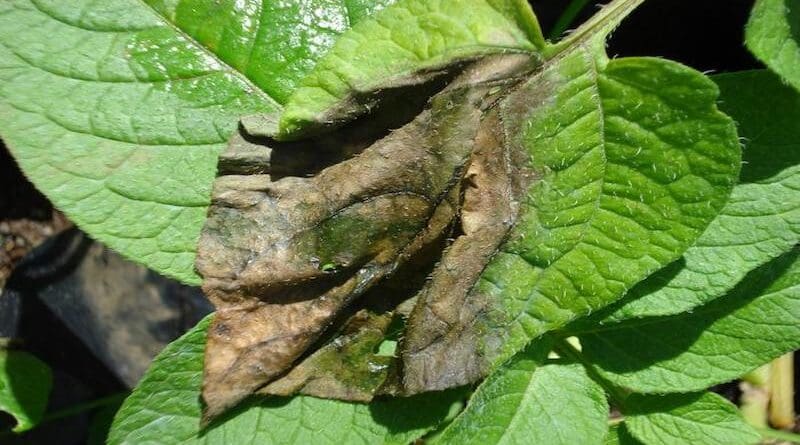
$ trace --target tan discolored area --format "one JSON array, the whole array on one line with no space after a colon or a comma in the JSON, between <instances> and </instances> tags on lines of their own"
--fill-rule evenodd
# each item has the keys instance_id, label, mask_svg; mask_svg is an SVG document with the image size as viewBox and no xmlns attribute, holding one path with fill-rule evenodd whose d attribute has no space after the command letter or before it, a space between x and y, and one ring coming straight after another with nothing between
<instances>
[{"instance_id":1,"label":"tan discolored area","mask_svg":"<svg viewBox=\"0 0 800 445\"><path fill-rule=\"evenodd\" d=\"M379 393L415 393L426 389L450 387L477 379L483 368L467 369L459 376L439 374L450 354L472 354L467 348L446 351L451 345L438 339L441 323L456 323L480 310L480 297L464 302L467 293L514 220L511 159L505 151L499 119L493 109L508 85L516 82L514 75L530 69L528 57L509 56L486 60L466 68L445 89L434 95L410 122L370 142L371 131L354 143L352 129L343 129L341 162L330 149L330 138L286 145L243 133L235 136L220 160L220 176L215 182L211 209L199 244L197 269L204 278L203 290L218 309L207 342L203 393L207 419L213 418L259 389L269 393L287 394L299 390L309 394L365 401ZM402 364L391 357L376 359L372 352L394 313L350 315L333 337L334 348L319 344L320 339L355 300L447 236L459 216L461 229L420 294L420 301L410 318L411 330L403 344ZM375 369L366 380L340 374L327 376L318 371L369 356ZM316 145L331 158L321 163L303 155ZM286 150L300 150L297 158L287 157ZM464 314L446 307L466 306ZM407 300L419 291L408 291ZM290 166L279 159L292 159Z\"/></svg>"}]
</instances>

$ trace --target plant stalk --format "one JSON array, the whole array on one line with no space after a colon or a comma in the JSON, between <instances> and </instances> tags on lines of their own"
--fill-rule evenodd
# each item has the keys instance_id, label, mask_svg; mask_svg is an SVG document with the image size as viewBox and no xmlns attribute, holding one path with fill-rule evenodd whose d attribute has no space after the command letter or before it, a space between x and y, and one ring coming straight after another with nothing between
<instances>
[{"instance_id":1,"label":"plant stalk","mask_svg":"<svg viewBox=\"0 0 800 445\"><path fill-rule=\"evenodd\" d=\"M774 360L771 364L770 380L771 398L769 415L769 419L772 426L781 429L788 429L793 427L795 423L794 396L794 353L789 353Z\"/></svg>"},{"instance_id":2,"label":"plant stalk","mask_svg":"<svg viewBox=\"0 0 800 445\"><path fill-rule=\"evenodd\" d=\"M589 2L589 0L573 0L567 7L558 19L549 34L548 38L552 41L557 41L575 20L578 15L586 6Z\"/></svg>"},{"instance_id":3,"label":"plant stalk","mask_svg":"<svg viewBox=\"0 0 800 445\"><path fill-rule=\"evenodd\" d=\"M761 428L757 430L763 438L777 440L790 443L800 444L800 434L766 428Z\"/></svg>"},{"instance_id":4,"label":"plant stalk","mask_svg":"<svg viewBox=\"0 0 800 445\"><path fill-rule=\"evenodd\" d=\"M749 373L742 377L741 383L739 384L742 394L740 401L740 410L745 421L754 427L761 429L769 427L768 418L770 395L769 383L770 379L770 365L764 365Z\"/></svg>"},{"instance_id":5,"label":"plant stalk","mask_svg":"<svg viewBox=\"0 0 800 445\"><path fill-rule=\"evenodd\" d=\"M605 6L588 20L580 26L564 40L555 45L555 53L559 53L570 47L582 45L598 38L604 39L632 12L642 4L646 0L615 0Z\"/></svg>"}]
</instances>

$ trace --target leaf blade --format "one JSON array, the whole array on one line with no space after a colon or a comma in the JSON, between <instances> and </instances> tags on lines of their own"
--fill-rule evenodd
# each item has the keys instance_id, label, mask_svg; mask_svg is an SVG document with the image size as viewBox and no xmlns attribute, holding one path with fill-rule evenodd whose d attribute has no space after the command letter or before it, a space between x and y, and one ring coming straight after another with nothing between
<instances>
[{"instance_id":1,"label":"leaf blade","mask_svg":"<svg viewBox=\"0 0 800 445\"><path fill-rule=\"evenodd\" d=\"M595 69L593 55L579 50L534 76L530 91L518 89L523 105L533 103L541 107L524 114L518 127L529 131L532 168L535 178L522 201L522 211L506 242L482 274L470 297L475 303L469 308L452 310L446 324L453 327L444 335L434 331L423 344L409 345L415 357L404 356L407 369L413 366L444 375L460 375L462 369L491 369L520 351L532 339L620 299L631 286L675 259L695 241L726 201L739 169L740 151L733 122L716 108L717 87L700 73L673 62L654 59L617 59ZM446 351L468 349L472 343L481 345L476 359L454 360ZM444 313L439 307L428 320L416 321L418 325L435 329ZM441 365L432 365L430 358L433 353L446 357ZM507 117L521 114L515 106L509 104ZM586 106L571 101L577 96ZM512 124L506 134L516 134Z\"/></svg>"},{"instance_id":2,"label":"leaf blade","mask_svg":"<svg viewBox=\"0 0 800 445\"><path fill-rule=\"evenodd\" d=\"M662 396L655 396L634 394L625 400L626 428L634 437L649 445L665 445L677 443L688 443L700 445L715 445L721 443L736 445L746 445L758 443L761 437L755 429L746 423L734 405L717 394L706 392L697 394L681 394Z\"/></svg>"},{"instance_id":3,"label":"leaf blade","mask_svg":"<svg viewBox=\"0 0 800 445\"><path fill-rule=\"evenodd\" d=\"M46 409L52 384L52 372L46 364L34 356L26 352L0 349L0 410L9 413L18 422L12 430L17 433L27 431L35 427L42 419Z\"/></svg>"},{"instance_id":4,"label":"leaf blade","mask_svg":"<svg viewBox=\"0 0 800 445\"><path fill-rule=\"evenodd\" d=\"M750 51L770 68L781 76L796 89L800 91L800 36L800 24L800 3L796 0L758 0L753 8L750 18L745 29L745 42Z\"/></svg>"},{"instance_id":5,"label":"leaf blade","mask_svg":"<svg viewBox=\"0 0 800 445\"><path fill-rule=\"evenodd\" d=\"M695 391L736 378L776 357L800 347L796 317L800 307L800 270L799 251L795 249L753 271L729 294L687 315L648 318L580 335L585 356L598 367L602 375L615 384L642 393L663 393Z\"/></svg>"},{"instance_id":6,"label":"leaf blade","mask_svg":"<svg viewBox=\"0 0 800 445\"><path fill-rule=\"evenodd\" d=\"M800 95L766 70L716 76L715 81L721 88L721 106L737 123L741 137L745 139L745 146L741 182L734 187L730 200L695 245L689 248L679 264L674 264L656 273L631 291L621 304L579 324L583 326L599 321L608 324L635 318L672 315L688 311L723 296L751 270L790 250L800 238L800 201L796 192L800 189L800 152L794 144L800 137L794 124L800 115Z\"/></svg>"},{"instance_id":7,"label":"leaf blade","mask_svg":"<svg viewBox=\"0 0 800 445\"><path fill-rule=\"evenodd\" d=\"M498 444L503 443L600 444L607 431L608 404L603 389L590 378L581 365L565 363L543 364L549 348L534 344L531 348L514 358L510 363L488 378L474 393L467 407L432 443ZM561 419L569 419L565 424Z\"/></svg>"},{"instance_id":8,"label":"leaf blade","mask_svg":"<svg viewBox=\"0 0 800 445\"><path fill-rule=\"evenodd\" d=\"M527 4L516 0L446 1L405 0L383 10L370 20L361 23L340 37L331 51L309 75L288 102L275 131L276 138L291 140L327 131L367 112L379 104L379 98L373 96L376 91L385 91L418 84L442 75L450 66L485 55L515 52L536 52L544 43L534 16Z\"/></svg>"},{"instance_id":9,"label":"leaf blade","mask_svg":"<svg viewBox=\"0 0 800 445\"><path fill-rule=\"evenodd\" d=\"M204 38L200 29L183 30L157 12L171 16L182 26L196 25L197 16L182 22L187 6L197 6L196 12L210 12L213 2L167 3L120 0L99 3L86 0L68 5L51 1L16 0L0 4L0 54L3 60L0 81L0 133L31 181L84 230L130 259L189 284L201 283L194 270L195 247L204 221L218 157L242 114L274 112L280 108L278 102L260 88L263 78L241 74L233 57L220 57L214 50L231 56L230 49L215 47L213 37ZM312 52L300 49L292 67L278 66L271 72L277 88L271 93L282 97L305 72L332 42L322 38ZM248 12L230 3L220 6L213 26L202 30L239 35ZM298 29L289 23L269 29L273 37L286 40ZM331 14L344 8L341 1L326 1L317 14ZM262 52L266 40L256 47ZM338 28L324 32L332 35Z\"/></svg>"}]
</instances>

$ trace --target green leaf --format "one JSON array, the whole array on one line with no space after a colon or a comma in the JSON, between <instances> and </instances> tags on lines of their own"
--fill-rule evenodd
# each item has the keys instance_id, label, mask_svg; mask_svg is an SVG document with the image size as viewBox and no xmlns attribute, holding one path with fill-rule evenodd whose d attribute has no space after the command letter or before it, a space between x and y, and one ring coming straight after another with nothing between
<instances>
[{"instance_id":1,"label":"green leaf","mask_svg":"<svg viewBox=\"0 0 800 445\"><path fill-rule=\"evenodd\" d=\"M613 426L609 430L609 432L603 443L605 445L642 445L642 443L632 437L623 423L623 424Z\"/></svg>"},{"instance_id":2,"label":"green leaf","mask_svg":"<svg viewBox=\"0 0 800 445\"><path fill-rule=\"evenodd\" d=\"M782 83L777 76L767 71L753 71L717 76L713 78L721 89L721 108L737 121L740 136L746 141L740 183L734 187L730 200L693 247L689 248L681 260L656 273L631 291L622 303L608 314L592 317L602 323L613 323L629 318L678 314L692 309L724 295L751 270L790 250L800 239L800 128L800 94Z\"/></svg>"},{"instance_id":3,"label":"green leaf","mask_svg":"<svg viewBox=\"0 0 800 445\"><path fill-rule=\"evenodd\" d=\"M641 393L663 393L697 391L713 385L734 379L785 353L800 348L800 324L796 323L800 310L800 249L796 249L751 272L726 296L696 310L692 313L666 317L650 317L608 327L599 326L595 331L580 335L585 357L598 366L603 376L615 384Z\"/></svg>"},{"instance_id":4,"label":"green leaf","mask_svg":"<svg viewBox=\"0 0 800 445\"><path fill-rule=\"evenodd\" d=\"M286 96L350 22L370 11L366 2L325 0L297 2L255 1L158 1L124 0L63 2L54 0L13 0L0 3L0 133L29 179L84 230L122 254L168 276L196 285L201 281L194 271L195 248L205 217L218 157L242 114L277 111Z\"/></svg>"},{"instance_id":5,"label":"green leaf","mask_svg":"<svg viewBox=\"0 0 800 445\"><path fill-rule=\"evenodd\" d=\"M208 317L185 335L168 346L157 358L138 386L125 402L116 417L109 436L109 445L153 443L166 445L212 443L258 443L281 444L309 443L320 444L407 444L429 431L450 414L451 406L463 396L461 390L429 394L412 398L390 399L366 405L319 399L302 396L291 398L254 398L200 432L201 406L199 401L202 372L202 360L207 328L210 321Z\"/></svg>"},{"instance_id":6,"label":"green leaf","mask_svg":"<svg viewBox=\"0 0 800 445\"><path fill-rule=\"evenodd\" d=\"M253 84L280 103L284 103L296 88L298 83L311 71L318 59L328 52L341 33L357 22L395 2L395 0L309 0L288 2L272 0L221 1L217 0L145 0L156 12L211 52L229 67L248 78Z\"/></svg>"},{"instance_id":7,"label":"green leaf","mask_svg":"<svg viewBox=\"0 0 800 445\"><path fill-rule=\"evenodd\" d=\"M749 445L759 443L761 437L741 416L736 406L717 394L705 392L692 394L678 394L658 396L633 394L624 401L625 426L633 436L648 445L674 445L678 444L705 445L717 445L723 443L727 445Z\"/></svg>"},{"instance_id":8,"label":"green leaf","mask_svg":"<svg viewBox=\"0 0 800 445\"><path fill-rule=\"evenodd\" d=\"M517 356L508 364L491 376L476 390L464 412L455 419L433 443L450 444L505 444L526 443L556 445L589 444L600 444L607 431L608 405L603 389L588 376L584 367L578 364L566 363L556 363L542 364L549 350L549 344L534 343L532 347Z\"/></svg>"},{"instance_id":9,"label":"green leaf","mask_svg":"<svg viewBox=\"0 0 800 445\"><path fill-rule=\"evenodd\" d=\"M442 75L451 66L490 54L521 52L533 52L543 48L544 42L538 23L526 2L519 0L404 0L378 13L373 19L360 23L338 40L328 56L322 59L314 71L302 81L301 86L290 99L281 115L275 136L281 139L296 139L334 127L367 112L378 104L378 94L385 95L386 91L414 85Z\"/></svg>"},{"instance_id":10,"label":"green leaf","mask_svg":"<svg viewBox=\"0 0 800 445\"><path fill-rule=\"evenodd\" d=\"M796 89L800 90L800 0L758 0L752 10L750 19L746 27L745 41L747 46L753 54Z\"/></svg>"},{"instance_id":11,"label":"green leaf","mask_svg":"<svg viewBox=\"0 0 800 445\"><path fill-rule=\"evenodd\" d=\"M0 349L0 410L11 414L15 419L17 423L13 430L15 432L21 432L29 430L36 426L41 420L46 409L52 384L52 376L50 368L39 359L26 352Z\"/></svg>"}]
</instances>

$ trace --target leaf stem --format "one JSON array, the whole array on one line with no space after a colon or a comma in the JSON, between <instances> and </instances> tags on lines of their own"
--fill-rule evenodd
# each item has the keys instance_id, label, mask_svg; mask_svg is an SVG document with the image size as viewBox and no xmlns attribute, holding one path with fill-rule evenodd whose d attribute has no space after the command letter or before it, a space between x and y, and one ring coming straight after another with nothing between
<instances>
[{"instance_id":1,"label":"leaf stem","mask_svg":"<svg viewBox=\"0 0 800 445\"><path fill-rule=\"evenodd\" d=\"M567 7L555 23L548 36L551 41L557 41L564 33L574 21L580 12L583 10L590 0L573 0Z\"/></svg>"},{"instance_id":2,"label":"leaf stem","mask_svg":"<svg viewBox=\"0 0 800 445\"><path fill-rule=\"evenodd\" d=\"M610 33L633 11L642 4L646 0L614 0L606 5L567 37L562 41L555 45L555 53L563 52L566 48L582 45L593 39L598 38L604 39Z\"/></svg>"},{"instance_id":3,"label":"leaf stem","mask_svg":"<svg viewBox=\"0 0 800 445\"><path fill-rule=\"evenodd\" d=\"M800 444L800 434L793 433L779 430L775 430L770 428L758 428L757 430L762 437L766 439L772 439L789 442L791 443Z\"/></svg>"},{"instance_id":4,"label":"leaf stem","mask_svg":"<svg viewBox=\"0 0 800 445\"><path fill-rule=\"evenodd\" d=\"M43 417L40 423L41 424L73 416L100 407L121 403L126 397L130 393L126 392L117 393L110 396L70 406L64 409L47 414Z\"/></svg>"}]
</instances>

